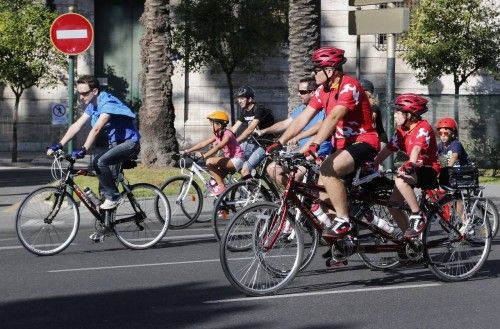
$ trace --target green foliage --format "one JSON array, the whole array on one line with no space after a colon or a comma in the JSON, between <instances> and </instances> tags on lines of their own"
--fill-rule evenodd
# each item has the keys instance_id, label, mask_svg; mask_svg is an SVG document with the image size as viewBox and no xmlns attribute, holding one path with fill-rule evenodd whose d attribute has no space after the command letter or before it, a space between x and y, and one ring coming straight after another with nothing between
<instances>
[{"instance_id":1,"label":"green foliage","mask_svg":"<svg viewBox=\"0 0 500 329\"><path fill-rule=\"evenodd\" d=\"M410 29L401 42L406 49L402 56L412 69L419 71L416 76L419 82L423 84L429 84L444 75L452 74L454 78L455 91L457 95L461 85L473 74L477 74L479 70L485 70L494 76L498 76L500 59L500 12L498 6L490 0L422 0L411 16Z\"/></svg>"},{"instance_id":2,"label":"green foliage","mask_svg":"<svg viewBox=\"0 0 500 329\"><path fill-rule=\"evenodd\" d=\"M493 138L486 138L482 137L484 138L473 139L465 145L468 151L470 157L476 164L479 168L486 169L491 169L491 176L496 177L500 172L500 140Z\"/></svg>"},{"instance_id":3,"label":"green foliage","mask_svg":"<svg viewBox=\"0 0 500 329\"><path fill-rule=\"evenodd\" d=\"M184 56L188 55L188 64L191 69L198 69L204 65L221 70L227 74L231 74L235 69L247 71L255 71L262 58L271 55L276 55L282 45L286 42L288 33L287 11L288 1L282 0L254 0L250 1L230 0L182 0L179 6L175 8L176 27L173 31L174 47Z\"/></svg>"},{"instance_id":4,"label":"green foliage","mask_svg":"<svg viewBox=\"0 0 500 329\"><path fill-rule=\"evenodd\" d=\"M49 33L51 24L58 14L49 10L42 4L32 1L22 1L0 0L0 81L10 86L16 95L20 96L24 90L33 86L51 86L57 83L61 69L66 65L65 56L54 49L51 43Z\"/></svg>"}]
</instances>

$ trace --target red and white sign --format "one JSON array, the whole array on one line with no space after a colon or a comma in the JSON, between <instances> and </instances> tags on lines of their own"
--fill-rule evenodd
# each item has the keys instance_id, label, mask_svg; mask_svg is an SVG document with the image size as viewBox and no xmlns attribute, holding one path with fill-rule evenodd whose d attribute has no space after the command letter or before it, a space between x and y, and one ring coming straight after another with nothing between
<instances>
[{"instance_id":1,"label":"red and white sign","mask_svg":"<svg viewBox=\"0 0 500 329\"><path fill-rule=\"evenodd\" d=\"M94 34L92 24L82 15L74 13L68 13L58 16L51 25L50 34L52 43L61 52L68 55L77 55L86 51L92 43Z\"/></svg>"}]
</instances>

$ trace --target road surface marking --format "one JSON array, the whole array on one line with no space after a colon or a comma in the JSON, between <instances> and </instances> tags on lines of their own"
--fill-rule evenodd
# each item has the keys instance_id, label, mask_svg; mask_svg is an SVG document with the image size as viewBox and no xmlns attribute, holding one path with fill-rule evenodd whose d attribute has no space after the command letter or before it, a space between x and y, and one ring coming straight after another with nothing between
<instances>
[{"instance_id":1,"label":"road surface marking","mask_svg":"<svg viewBox=\"0 0 500 329\"><path fill-rule=\"evenodd\" d=\"M213 300L206 301L203 303L210 304L226 303L237 302L248 302L264 300L269 299L278 299L299 297L321 295L341 294L348 293L366 292L403 289L423 288L426 287L440 286L440 283L430 283L428 284L409 285L397 286L386 287L364 288L354 289L338 290L322 291L303 293L295 293L291 294L279 295L257 297L235 298L231 299Z\"/></svg>"},{"instance_id":2,"label":"road surface marking","mask_svg":"<svg viewBox=\"0 0 500 329\"><path fill-rule=\"evenodd\" d=\"M173 262L155 263L145 264L125 265L113 266L99 267L77 268L70 269L54 270L49 270L48 273L72 272L82 271L103 270L112 269L129 268L140 267L161 266L174 265L193 264L200 263L219 262L219 259L209 259L205 260L183 261L177 262Z\"/></svg>"}]
</instances>

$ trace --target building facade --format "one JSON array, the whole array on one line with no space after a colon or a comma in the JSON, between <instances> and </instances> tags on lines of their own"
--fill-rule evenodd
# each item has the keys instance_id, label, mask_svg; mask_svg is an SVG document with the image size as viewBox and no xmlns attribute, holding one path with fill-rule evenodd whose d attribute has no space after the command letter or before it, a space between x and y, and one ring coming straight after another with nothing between
<instances>
[{"instance_id":1,"label":"building facade","mask_svg":"<svg viewBox=\"0 0 500 329\"><path fill-rule=\"evenodd\" d=\"M95 34L94 43L88 51L77 58L76 75L95 74L115 94L133 107L138 107L140 103L139 75L140 71L140 48L139 41L143 30L138 20L143 10L144 0L53 0L60 13L68 12L68 6L75 6L77 12L85 16L94 24ZM228 89L224 75L207 69L197 72L190 72L186 78L181 60L177 60L173 78L176 127L181 145L194 142L210 133L205 117L218 106L230 110ZM20 151L42 151L48 145L58 140L66 127L52 124L52 108L54 104L67 104L68 94L67 88L62 84L54 89L43 89L32 88L24 93L20 106L18 147ZM287 76L288 66L286 58L266 59L260 74L234 73L233 80L235 88L247 83L256 89L256 101L272 109L278 119L285 118L288 112L287 103ZM355 8L348 6L348 0L321 0L321 43L345 49L348 60L345 66L346 74L356 75L356 37L348 34L347 12ZM453 114L453 107L457 98L453 96L454 88L452 77L446 76L431 86L423 86L418 83L412 71L398 56L396 62L396 93L413 92L431 96L431 111L427 114L430 121L435 122L437 117ZM480 111L500 111L494 105L500 102L500 82L487 75L473 76L462 86L458 100L461 113L461 128L469 130L469 119L479 116L474 104L482 103ZM360 41L361 64L359 70L361 77L372 80L380 97L384 98L386 79L386 53L383 36L361 36ZM0 151L10 150L12 112L14 97L7 88L0 88ZM497 138L499 127L490 126L487 133ZM489 95L475 100L470 102L472 95ZM414 4L413 0L406 4Z\"/></svg>"}]
</instances>

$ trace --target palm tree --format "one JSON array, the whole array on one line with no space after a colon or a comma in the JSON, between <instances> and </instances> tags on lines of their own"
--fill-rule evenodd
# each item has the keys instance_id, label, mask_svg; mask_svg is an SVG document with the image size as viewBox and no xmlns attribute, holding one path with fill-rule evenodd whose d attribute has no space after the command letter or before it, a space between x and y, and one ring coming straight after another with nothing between
<instances>
[{"instance_id":1,"label":"palm tree","mask_svg":"<svg viewBox=\"0 0 500 329\"><path fill-rule=\"evenodd\" d=\"M145 0L144 11L140 19L144 27L144 34L141 40L141 56L142 66L141 81L142 103L139 113L141 140L141 161L148 166L164 166L172 164L172 155L178 151L178 144L174 125L175 115L172 99L172 86L171 77L173 73L173 65L171 59L171 36L170 13L171 8L169 0Z\"/></svg>"},{"instance_id":2,"label":"palm tree","mask_svg":"<svg viewBox=\"0 0 500 329\"><path fill-rule=\"evenodd\" d=\"M297 96L297 85L300 79L312 72L312 66L309 60L313 50L320 46L320 26L321 18L320 13L321 7L320 0L289 0L289 54L288 61L289 65L288 88L289 93L288 102L289 112L300 102Z\"/></svg>"}]
</instances>

